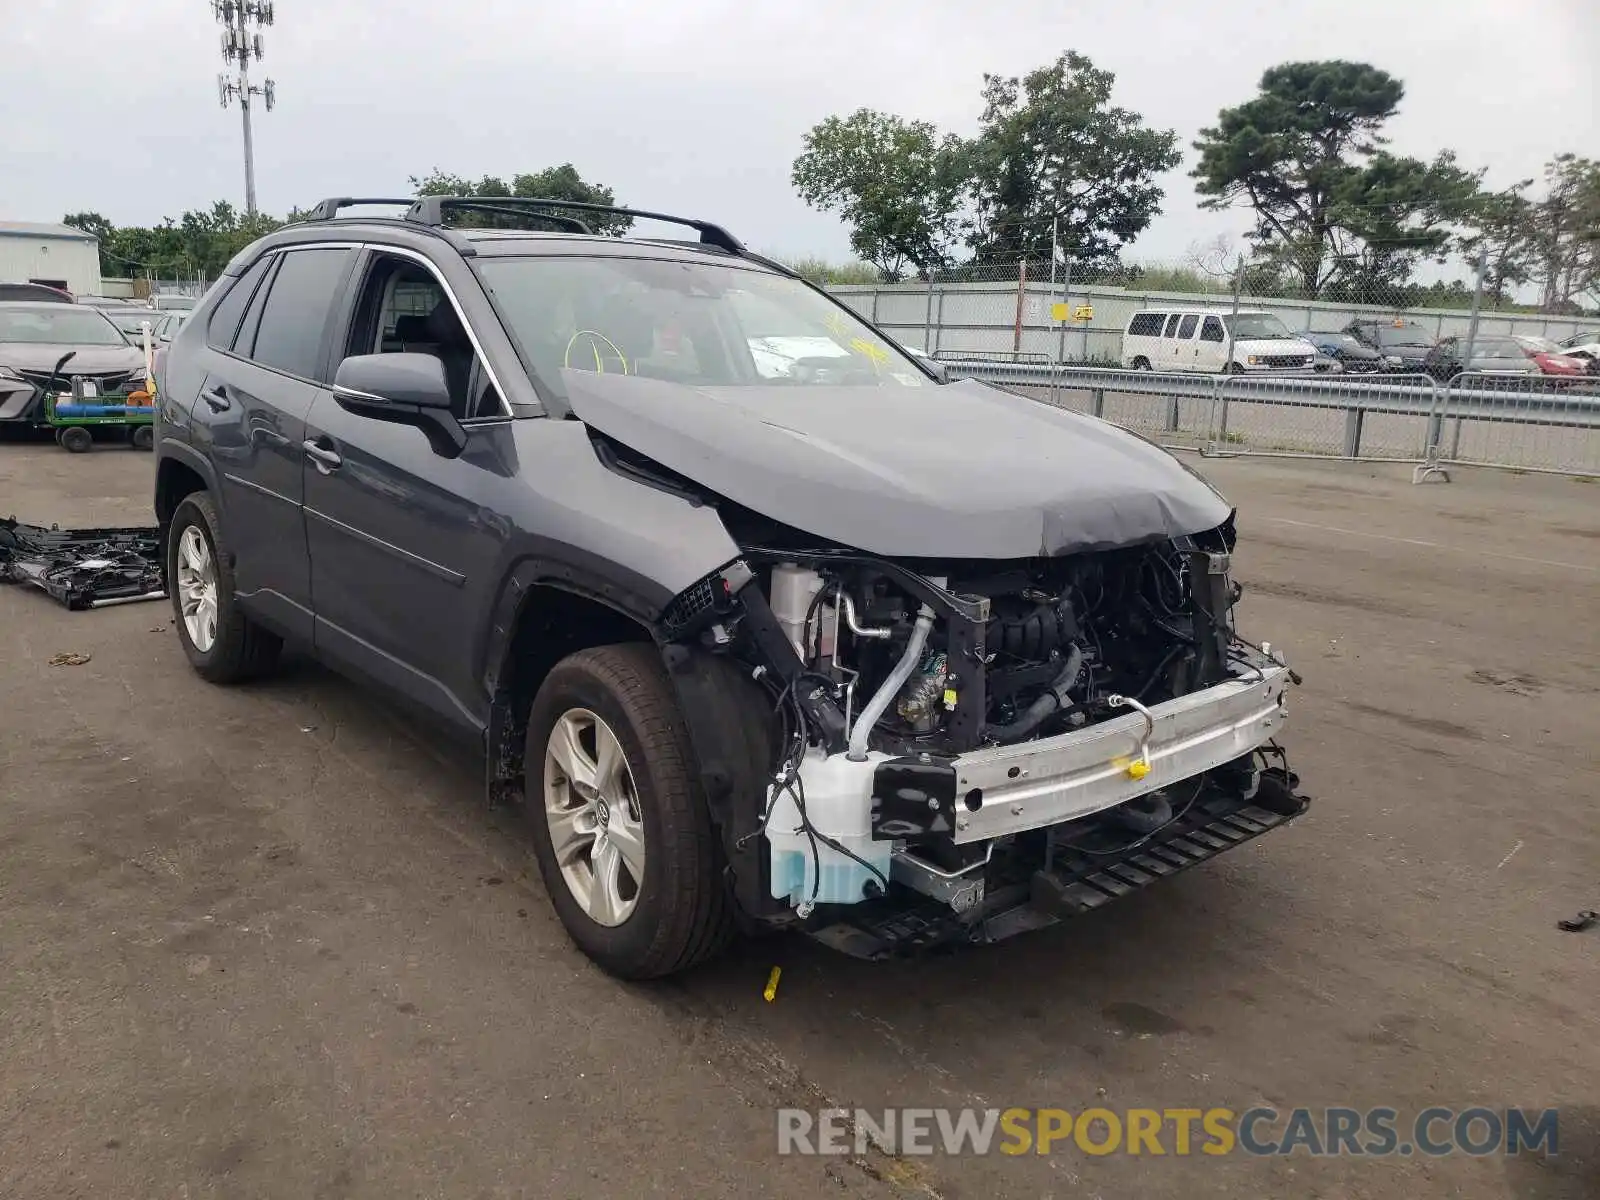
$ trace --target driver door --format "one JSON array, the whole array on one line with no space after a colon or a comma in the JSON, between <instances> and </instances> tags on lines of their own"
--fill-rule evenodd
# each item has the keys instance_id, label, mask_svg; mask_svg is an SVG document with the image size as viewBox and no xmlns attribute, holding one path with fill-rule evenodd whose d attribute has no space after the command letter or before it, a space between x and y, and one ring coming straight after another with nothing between
<instances>
[{"instance_id":1,"label":"driver door","mask_svg":"<svg viewBox=\"0 0 1600 1200\"><path fill-rule=\"evenodd\" d=\"M497 517L495 502L514 461L510 424L455 305L431 265L406 256L369 250L361 262L333 366L349 355L402 352L439 354L456 393L451 410L467 434L467 446L457 456L442 454L419 427L385 421L347 409L330 392L320 396L306 423L305 504L318 653L354 669L469 733L481 729L486 703L473 687L475 616L483 607L482 589L492 584L508 525Z\"/></svg>"}]
</instances>

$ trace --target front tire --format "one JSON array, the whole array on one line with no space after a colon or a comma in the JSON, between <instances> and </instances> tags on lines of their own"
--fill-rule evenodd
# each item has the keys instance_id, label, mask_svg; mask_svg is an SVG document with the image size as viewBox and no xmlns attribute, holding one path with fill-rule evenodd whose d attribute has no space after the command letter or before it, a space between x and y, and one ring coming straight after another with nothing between
<instances>
[{"instance_id":1,"label":"front tire","mask_svg":"<svg viewBox=\"0 0 1600 1200\"><path fill-rule=\"evenodd\" d=\"M721 848L702 793L693 752L666 672L652 645L628 644L593 648L568 656L552 670L534 699L525 748L525 806L536 857L550 900L573 942L608 973L624 979L649 979L679 972L725 948L734 931L732 900L723 878Z\"/></svg>"},{"instance_id":2,"label":"front tire","mask_svg":"<svg viewBox=\"0 0 1600 1200\"><path fill-rule=\"evenodd\" d=\"M180 642L194 670L209 681L223 685L268 674L276 665L282 645L280 638L251 621L237 606L234 593L233 553L223 537L221 520L211 496L203 491L187 496L176 508L168 533L166 551L166 579Z\"/></svg>"}]
</instances>

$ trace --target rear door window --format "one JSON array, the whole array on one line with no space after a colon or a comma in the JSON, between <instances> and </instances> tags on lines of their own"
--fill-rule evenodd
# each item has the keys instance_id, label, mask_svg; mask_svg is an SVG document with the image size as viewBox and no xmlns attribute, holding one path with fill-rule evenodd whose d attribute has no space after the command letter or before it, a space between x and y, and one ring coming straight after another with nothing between
<instances>
[{"instance_id":1,"label":"rear door window","mask_svg":"<svg viewBox=\"0 0 1600 1200\"><path fill-rule=\"evenodd\" d=\"M1198 319L1198 315L1192 314L1184 315L1178 331L1178 337L1182 340L1192 339Z\"/></svg>"},{"instance_id":2,"label":"rear door window","mask_svg":"<svg viewBox=\"0 0 1600 1200\"><path fill-rule=\"evenodd\" d=\"M1168 316L1163 336L1170 338L1175 337L1180 320L1180 314L1173 314Z\"/></svg>"},{"instance_id":3,"label":"rear door window","mask_svg":"<svg viewBox=\"0 0 1600 1200\"><path fill-rule=\"evenodd\" d=\"M347 248L316 248L284 252L283 262L271 282L249 357L259 364L310 380L320 379L335 304L355 253Z\"/></svg>"}]
</instances>

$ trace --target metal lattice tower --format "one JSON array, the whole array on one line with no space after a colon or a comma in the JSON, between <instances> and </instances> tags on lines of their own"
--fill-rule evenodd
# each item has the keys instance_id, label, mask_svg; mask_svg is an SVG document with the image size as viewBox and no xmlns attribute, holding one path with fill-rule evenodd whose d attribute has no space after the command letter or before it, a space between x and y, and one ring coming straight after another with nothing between
<instances>
[{"instance_id":1,"label":"metal lattice tower","mask_svg":"<svg viewBox=\"0 0 1600 1200\"><path fill-rule=\"evenodd\" d=\"M263 39L259 30L274 24L274 4L269 0L212 0L214 15L223 28L221 48L230 70L218 74L217 83L220 103L225 109L234 98L239 101L242 113L247 213L252 217L257 213L251 111L252 97L261 97L268 112L275 106L275 82L269 78L260 85L251 85L247 69L251 61L259 62L263 55Z\"/></svg>"}]
</instances>

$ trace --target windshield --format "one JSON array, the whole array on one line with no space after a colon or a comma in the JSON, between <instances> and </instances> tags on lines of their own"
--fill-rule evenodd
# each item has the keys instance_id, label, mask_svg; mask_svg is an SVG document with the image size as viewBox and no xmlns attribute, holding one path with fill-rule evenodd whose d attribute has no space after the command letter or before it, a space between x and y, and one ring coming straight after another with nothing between
<instances>
[{"instance_id":1,"label":"windshield","mask_svg":"<svg viewBox=\"0 0 1600 1200\"><path fill-rule=\"evenodd\" d=\"M56 345L97 346L128 345L115 325L97 310L61 305L41 305L28 308L0 308L0 343L32 343Z\"/></svg>"},{"instance_id":2,"label":"windshield","mask_svg":"<svg viewBox=\"0 0 1600 1200\"><path fill-rule=\"evenodd\" d=\"M1254 339L1288 339L1294 337L1279 318L1270 314L1260 314L1243 313L1223 318L1235 340Z\"/></svg>"},{"instance_id":3,"label":"windshield","mask_svg":"<svg viewBox=\"0 0 1600 1200\"><path fill-rule=\"evenodd\" d=\"M1562 348L1552 339L1545 337L1529 335L1518 336L1514 339L1525 349L1531 352L1558 354L1562 353Z\"/></svg>"},{"instance_id":4,"label":"windshield","mask_svg":"<svg viewBox=\"0 0 1600 1200\"><path fill-rule=\"evenodd\" d=\"M105 315L121 330L127 334L137 336L142 333L141 324L147 321L153 328L169 315L151 310L125 309L123 310L107 310Z\"/></svg>"},{"instance_id":5,"label":"windshield","mask_svg":"<svg viewBox=\"0 0 1600 1200\"><path fill-rule=\"evenodd\" d=\"M1432 339L1418 326L1409 324L1397 327L1385 324L1369 328L1381 347L1399 346L1428 346L1432 344Z\"/></svg>"},{"instance_id":6,"label":"windshield","mask_svg":"<svg viewBox=\"0 0 1600 1200\"><path fill-rule=\"evenodd\" d=\"M623 374L698 386L788 385L919 386L933 382L910 359L843 308L796 280L766 272L713 263L620 257L549 257L482 259L476 265L503 318L544 382L559 387L563 370Z\"/></svg>"},{"instance_id":7,"label":"windshield","mask_svg":"<svg viewBox=\"0 0 1600 1200\"><path fill-rule=\"evenodd\" d=\"M1509 337L1488 337L1480 336L1474 340L1472 352L1474 358L1519 358L1525 355L1524 347L1518 341ZM1465 339L1461 339L1461 345L1465 350Z\"/></svg>"}]
</instances>

